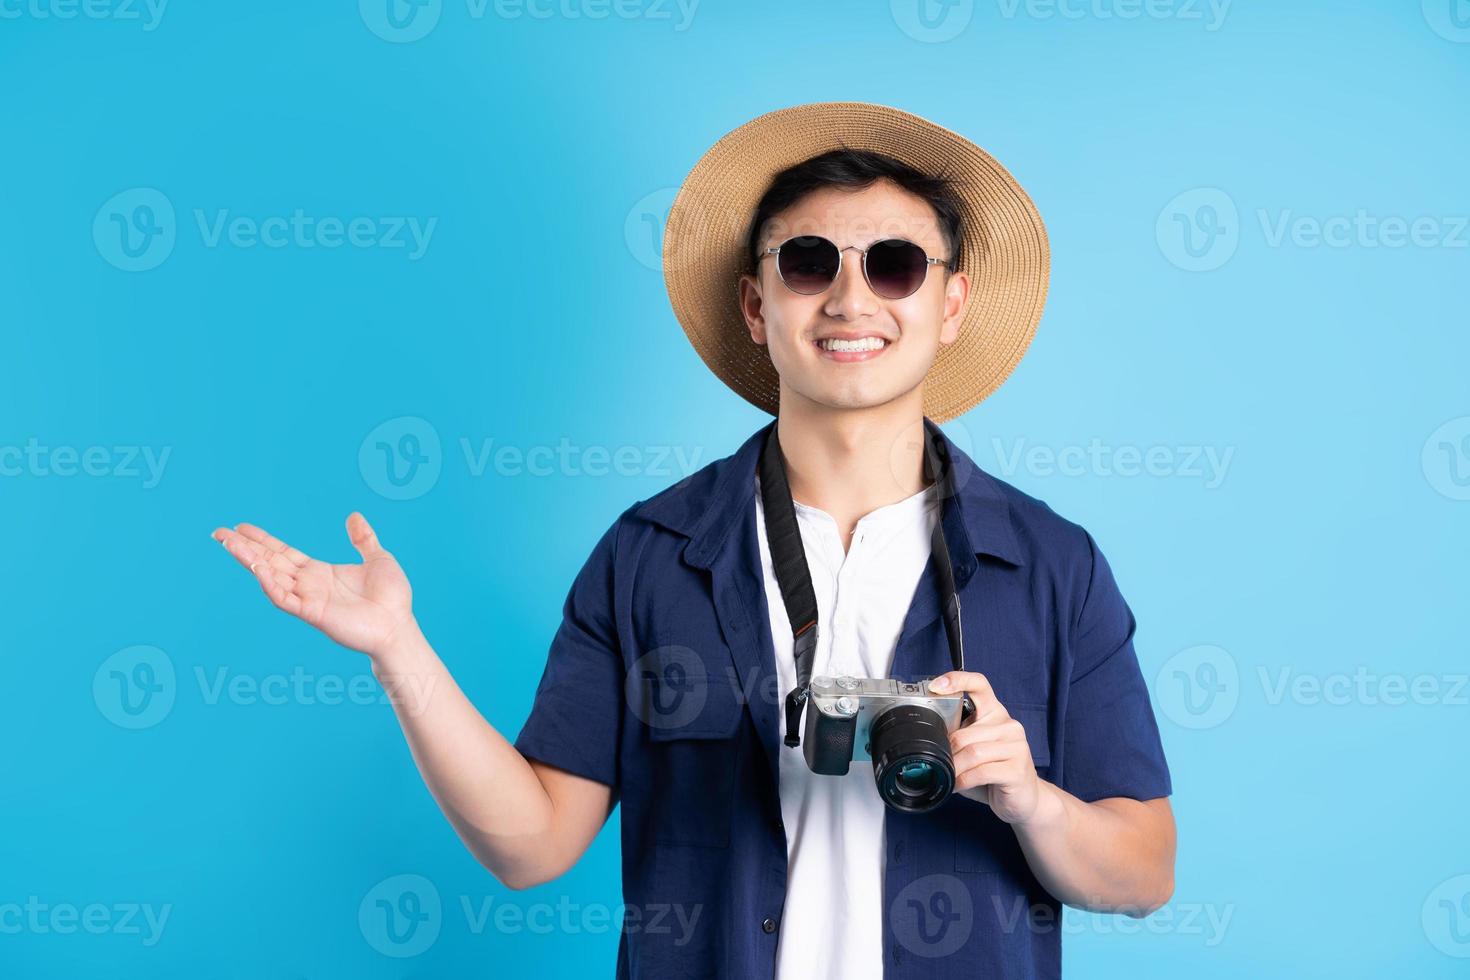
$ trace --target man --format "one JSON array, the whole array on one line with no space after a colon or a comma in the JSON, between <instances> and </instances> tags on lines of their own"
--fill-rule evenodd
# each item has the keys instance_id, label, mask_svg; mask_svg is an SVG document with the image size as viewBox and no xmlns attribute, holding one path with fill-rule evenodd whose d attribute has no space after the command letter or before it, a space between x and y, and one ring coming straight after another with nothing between
<instances>
[{"instance_id":1,"label":"man","mask_svg":"<svg viewBox=\"0 0 1470 980\"><path fill-rule=\"evenodd\" d=\"M326 566L247 524L214 532L279 606L372 658L375 674L391 689L403 677L434 693L429 705L395 704L424 780L470 850L506 885L520 889L552 880L575 863L620 801L625 919L618 977L1059 977L1060 904L1143 916L1172 895L1174 843L1170 779L1132 644L1134 620L1093 537L1039 502L978 469L935 425L976 405L1011 373L1032 337L1045 299L1048 251L1040 216L1012 177L976 145L919 117L877 105L838 103L801 106L757 118L715 144L686 179L667 220L665 275L675 312L705 363L740 395L778 417L731 454L624 512L600 540L571 588L530 717L512 745L462 695L413 620L407 579L358 513L347 524L362 565ZM846 776L813 771L813 728L797 728L832 677L935 681L925 709L968 699L970 709L933 730L914 780L941 790L922 807L901 805L876 726L841 756Z\"/></svg>"}]
</instances>

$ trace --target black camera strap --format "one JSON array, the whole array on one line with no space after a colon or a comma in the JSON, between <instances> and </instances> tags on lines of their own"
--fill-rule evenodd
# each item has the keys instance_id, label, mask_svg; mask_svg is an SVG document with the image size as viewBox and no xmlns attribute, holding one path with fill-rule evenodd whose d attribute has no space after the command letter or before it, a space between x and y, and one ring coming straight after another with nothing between
<instances>
[{"instance_id":1,"label":"black camera strap","mask_svg":"<svg viewBox=\"0 0 1470 980\"><path fill-rule=\"evenodd\" d=\"M786 746L798 747L801 713L810 694L810 681L818 634L818 613L816 599L778 439L776 424L772 424L759 461L760 484L767 538L775 574L792 629L797 685L786 697ZM941 514L931 538L931 559L936 565L944 623L954 670L965 669L959 607L952 564L943 529L943 508L954 493L953 467L942 441L925 426L924 477L940 483Z\"/></svg>"}]
</instances>

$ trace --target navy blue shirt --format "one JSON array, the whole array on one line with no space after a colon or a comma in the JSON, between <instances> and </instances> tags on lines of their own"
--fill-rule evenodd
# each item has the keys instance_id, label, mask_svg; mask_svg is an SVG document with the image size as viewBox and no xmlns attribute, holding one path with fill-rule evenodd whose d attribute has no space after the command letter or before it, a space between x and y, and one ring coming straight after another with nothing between
<instances>
[{"instance_id":1,"label":"navy blue shirt","mask_svg":"<svg viewBox=\"0 0 1470 980\"><path fill-rule=\"evenodd\" d=\"M523 755L612 786L620 800L624 918L617 967L621 978L772 977L785 895L787 848L778 795L778 753L802 751L784 746L773 647L756 533L754 479L768 424L736 450L623 513L600 539L570 589L530 716L514 744ZM961 604L967 669L984 673L1008 712L1023 724L1039 775L1085 801L1117 796L1146 800L1170 795L1171 783L1150 701L1133 647L1135 620L1092 536L1042 503L982 470L943 434L955 469L957 493L941 507ZM1060 977L1061 907L1030 872L1013 830L979 802L957 795L924 814L886 813L883 975L887 980L984 976L993 980ZM891 676L909 681L951 670L932 562L921 576L897 644Z\"/></svg>"}]
</instances>

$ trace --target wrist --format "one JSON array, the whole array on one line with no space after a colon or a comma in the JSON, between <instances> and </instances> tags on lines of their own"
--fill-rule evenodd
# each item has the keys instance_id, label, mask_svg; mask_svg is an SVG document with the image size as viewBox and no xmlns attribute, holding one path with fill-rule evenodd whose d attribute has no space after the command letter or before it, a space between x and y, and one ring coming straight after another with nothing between
<instances>
[{"instance_id":1,"label":"wrist","mask_svg":"<svg viewBox=\"0 0 1470 980\"><path fill-rule=\"evenodd\" d=\"M1036 804L1030 816L1012 825L1018 833L1039 836L1050 836L1059 832L1070 819L1070 811L1064 793L1052 783L1038 777L1038 788Z\"/></svg>"},{"instance_id":2,"label":"wrist","mask_svg":"<svg viewBox=\"0 0 1470 980\"><path fill-rule=\"evenodd\" d=\"M412 669L413 664L422 659L423 654L428 648L428 643L415 619L411 615L395 629L378 649L369 653L373 673L380 680L387 674L395 674Z\"/></svg>"},{"instance_id":3,"label":"wrist","mask_svg":"<svg viewBox=\"0 0 1470 980\"><path fill-rule=\"evenodd\" d=\"M411 622L395 633L395 637L372 662L373 674L400 716L418 717L428 710L435 694L445 679L442 665L416 624Z\"/></svg>"}]
</instances>

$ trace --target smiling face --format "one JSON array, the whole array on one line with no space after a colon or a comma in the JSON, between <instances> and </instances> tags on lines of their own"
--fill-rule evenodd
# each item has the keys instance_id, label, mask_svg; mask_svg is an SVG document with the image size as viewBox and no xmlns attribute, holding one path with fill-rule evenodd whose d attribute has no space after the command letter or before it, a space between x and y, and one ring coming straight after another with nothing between
<instances>
[{"instance_id":1,"label":"smiling face","mask_svg":"<svg viewBox=\"0 0 1470 980\"><path fill-rule=\"evenodd\" d=\"M773 255L759 261L756 276L743 275L740 284L741 308L753 342L767 346L780 381L783 408L796 398L830 410L865 409L910 399L922 404L922 384L942 344L952 343L958 334L970 286L965 273L946 274L944 266L931 265L922 285L911 296L887 300L873 293L863 274L860 250L888 238L903 238L920 245L931 258L952 258L932 206L888 180L878 180L861 190L826 187L810 193L768 221L760 247L776 247L795 235L819 235L843 247L840 274L824 291L811 295L797 294L783 284Z\"/></svg>"}]
</instances>

